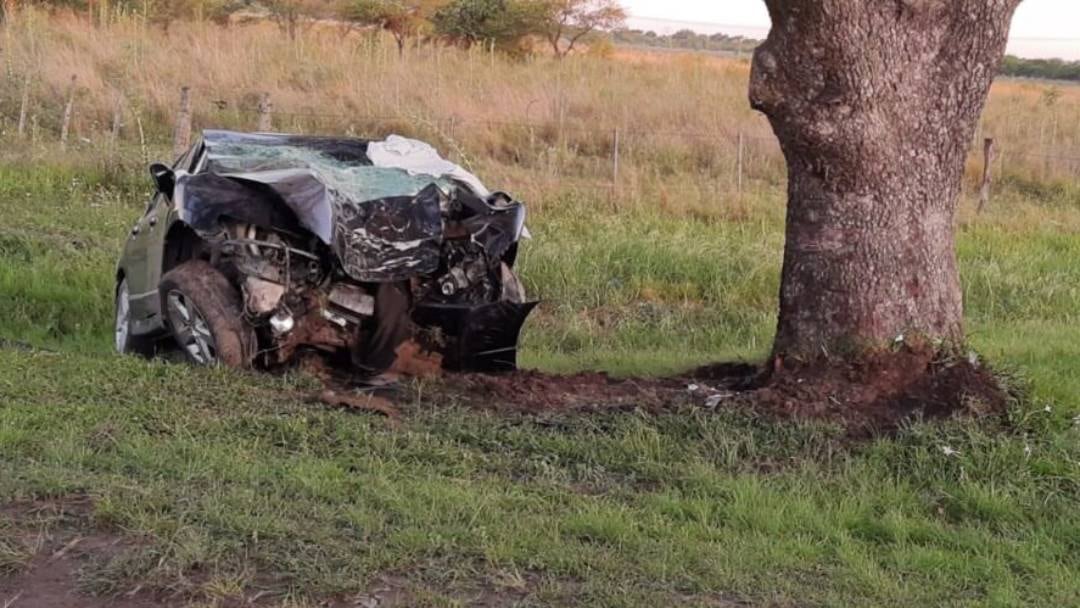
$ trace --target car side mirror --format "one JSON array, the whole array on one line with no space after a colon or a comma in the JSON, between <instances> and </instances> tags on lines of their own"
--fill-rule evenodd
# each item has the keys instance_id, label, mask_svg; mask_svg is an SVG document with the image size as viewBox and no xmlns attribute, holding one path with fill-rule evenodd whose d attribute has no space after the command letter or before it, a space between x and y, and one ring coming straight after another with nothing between
<instances>
[{"instance_id":1,"label":"car side mirror","mask_svg":"<svg viewBox=\"0 0 1080 608\"><path fill-rule=\"evenodd\" d=\"M161 163L155 163L150 166L149 170L157 191L171 199L175 190L176 182L175 173L167 166Z\"/></svg>"}]
</instances>

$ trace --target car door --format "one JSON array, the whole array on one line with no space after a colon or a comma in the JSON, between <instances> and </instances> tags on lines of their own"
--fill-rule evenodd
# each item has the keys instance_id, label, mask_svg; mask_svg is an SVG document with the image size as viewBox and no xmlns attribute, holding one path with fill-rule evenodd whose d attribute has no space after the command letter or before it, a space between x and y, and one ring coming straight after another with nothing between
<instances>
[{"instance_id":1,"label":"car door","mask_svg":"<svg viewBox=\"0 0 1080 608\"><path fill-rule=\"evenodd\" d=\"M160 279L165 237L174 215L173 199L157 191L152 197L145 212L132 229L125 255L127 262L127 275L131 301L132 321L136 333L149 333L163 328L160 317L160 299L158 293L158 283ZM202 145L195 145L173 165L173 170L191 171L196 159L196 152Z\"/></svg>"},{"instance_id":2,"label":"car door","mask_svg":"<svg viewBox=\"0 0 1080 608\"><path fill-rule=\"evenodd\" d=\"M124 251L124 270L130 296L132 330L137 334L147 333L153 330L153 316L156 312L157 286L149 282L149 270L151 266L151 249L158 223L161 208L167 206L167 200L161 193L155 193L147 205L146 211L136 222L131 229Z\"/></svg>"}]
</instances>

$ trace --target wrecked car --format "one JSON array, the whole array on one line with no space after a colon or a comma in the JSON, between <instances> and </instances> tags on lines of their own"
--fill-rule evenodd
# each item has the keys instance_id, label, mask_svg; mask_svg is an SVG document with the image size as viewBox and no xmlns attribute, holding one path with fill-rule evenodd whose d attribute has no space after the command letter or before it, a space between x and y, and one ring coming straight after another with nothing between
<instances>
[{"instance_id":1,"label":"wrecked car","mask_svg":"<svg viewBox=\"0 0 1080 608\"><path fill-rule=\"evenodd\" d=\"M506 371L514 369L520 331L535 302L529 302L514 267L520 241L525 233L525 207L506 193L489 191L476 176L444 159L426 143L396 136L380 141L346 138L239 133L209 129L172 167L157 163L150 167L156 192L128 237L115 274L115 345L118 352L151 355L173 341L190 362L238 367L271 367L289 363L301 352L318 351L372 376L394 369L407 350L434 355L442 368L457 371Z\"/></svg>"}]
</instances>

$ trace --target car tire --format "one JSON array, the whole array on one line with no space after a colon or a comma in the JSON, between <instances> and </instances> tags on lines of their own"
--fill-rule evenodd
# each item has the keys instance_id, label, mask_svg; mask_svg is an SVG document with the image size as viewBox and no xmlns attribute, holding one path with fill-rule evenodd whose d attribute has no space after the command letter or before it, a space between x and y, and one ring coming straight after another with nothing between
<instances>
[{"instance_id":1,"label":"car tire","mask_svg":"<svg viewBox=\"0 0 1080 608\"><path fill-rule=\"evenodd\" d=\"M205 261L193 260L180 265L163 276L159 285L162 315L170 332L189 361L199 365L222 365L232 368L249 368L256 354L257 338L254 329L244 320L241 294L222 273Z\"/></svg>"},{"instance_id":2,"label":"car tire","mask_svg":"<svg viewBox=\"0 0 1080 608\"><path fill-rule=\"evenodd\" d=\"M117 352L121 354L130 354L151 358L155 353L155 340L149 337L136 335L132 332L130 290L126 278L121 278L116 286L114 300L114 345Z\"/></svg>"}]
</instances>

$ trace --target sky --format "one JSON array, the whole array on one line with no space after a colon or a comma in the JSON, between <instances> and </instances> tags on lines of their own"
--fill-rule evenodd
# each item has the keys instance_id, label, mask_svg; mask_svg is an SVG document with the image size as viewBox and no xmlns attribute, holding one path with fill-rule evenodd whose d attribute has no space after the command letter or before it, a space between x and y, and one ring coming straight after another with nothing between
<instances>
[{"instance_id":1,"label":"sky","mask_svg":"<svg viewBox=\"0 0 1080 608\"><path fill-rule=\"evenodd\" d=\"M720 32L763 38L768 31L769 19L763 0L620 0L632 16L627 25L631 27L669 33L685 28L708 33ZM1014 20L1009 52L1026 57L1039 58L1058 57L1080 61L1080 0L1023 0Z\"/></svg>"}]
</instances>

